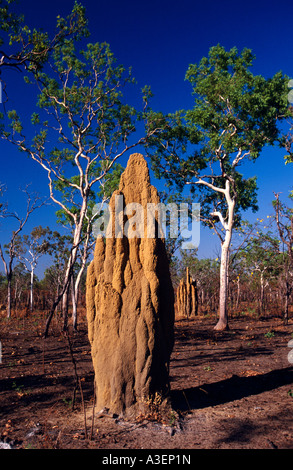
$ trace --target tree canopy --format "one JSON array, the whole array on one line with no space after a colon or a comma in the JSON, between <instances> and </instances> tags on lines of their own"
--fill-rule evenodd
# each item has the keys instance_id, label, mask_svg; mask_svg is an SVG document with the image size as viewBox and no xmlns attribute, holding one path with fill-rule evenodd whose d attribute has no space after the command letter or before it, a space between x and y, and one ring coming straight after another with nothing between
<instances>
[{"instance_id":1,"label":"tree canopy","mask_svg":"<svg viewBox=\"0 0 293 470\"><path fill-rule=\"evenodd\" d=\"M256 177L246 178L240 173L239 168L244 161L258 158L264 146L276 143L280 133L279 122L288 115L287 88L288 79L281 73L277 73L271 78L267 79L260 75L254 75L251 69L254 57L250 49L244 49L240 53L236 47L228 51L221 44L210 49L208 57L203 57L198 64L191 64L188 68L186 76L192 87L194 99L193 108L164 116L161 112L150 114L149 127L156 126L158 121L164 121L165 127L163 131L148 142L148 148L157 176L166 178L170 183L181 187L190 186L192 194L196 192L201 205L201 218L203 222L213 228L221 240L220 309L220 319L216 328L220 329L227 328L227 299L229 252L233 228L239 224L241 211L250 208L257 211L256 184Z\"/></svg>"}]
</instances>

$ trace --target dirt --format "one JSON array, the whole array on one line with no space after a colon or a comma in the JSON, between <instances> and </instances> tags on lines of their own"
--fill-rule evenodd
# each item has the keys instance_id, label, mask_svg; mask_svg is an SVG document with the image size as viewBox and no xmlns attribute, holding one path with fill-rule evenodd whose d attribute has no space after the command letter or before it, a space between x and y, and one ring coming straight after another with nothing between
<instances>
[{"instance_id":1,"label":"dirt","mask_svg":"<svg viewBox=\"0 0 293 470\"><path fill-rule=\"evenodd\" d=\"M175 321L175 344L170 364L172 412L162 416L156 402L152 403L152 412L147 416L139 416L132 422L93 407L94 384L93 370L85 320L81 321L77 334L70 331L70 343L80 383L77 382L67 337L61 332L56 319L48 339L44 340L42 335L45 318L36 314L29 317L13 318L8 322L3 315L0 320L0 338L2 345L2 362L0 366L0 446L22 449L293 449L293 368L288 359L288 343L293 334L293 319L284 327L281 319L268 317L256 319L245 316L230 320L230 331L218 332L212 330L216 319L200 317L192 321ZM81 396L86 410L84 415Z\"/></svg>"}]
</instances>

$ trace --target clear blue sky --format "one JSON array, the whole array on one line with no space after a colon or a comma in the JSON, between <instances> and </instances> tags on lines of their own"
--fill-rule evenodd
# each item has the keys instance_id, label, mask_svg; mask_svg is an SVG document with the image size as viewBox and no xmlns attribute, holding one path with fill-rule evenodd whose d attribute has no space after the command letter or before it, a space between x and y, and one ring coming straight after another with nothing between
<instances>
[{"instance_id":1,"label":"clear blue sky","mask_svg":"<svg viewBox=\"0 0 293 470\"><path fill-rule=\"evenodd\" d=\"M245 47L251 48L256 57L253 69L255 73L269 77L281 70L290 77L293 77L293 53L292 30L293 5L292 0L267 1L251 0L240 2L229 0L214 1L180 0L122 0L83 0L83 4L87 10L91 35L90 42L108 42L119 63L132 67L134 76L138 83L138 91L146 84L150 85L155 96L152 105L154 109L169 112L192 107L193 100L189 83L184 81L185 73L189 64L197 62L208 54L209 48L219 43L228 49L235 46L240 50ZM0 182L7 184L10 210L21 213L24 209L22 193L17 189L31 182L31 189L48 195L47 176L40 167L7 143L0 142ZM257 175L258 179L260 212L252 217L264 217L271 212L271 202L273 198L273 191L282 192L285 197L292 187L293 165L284 166L283 152L277 149L266 149L256 163L242 168L246 176ZM31 26L50 31L54 28L57 15L65 16L72 10L73 0L42 2L34 0L20 0L18 10L25 15L26 22ZM31 95L21 86L22 78L17 71L7 71L4 78L8 81L8 91L11 102L6 108L15 108L28 117L34 109ZM55 221L54 213L55 207L40 210L33 215L25 231L29 231L36 225L54 225ZM199 256L215 256L218 248L218 240L211 236L206 230L202 230ZM0 243L7 243L13 225L0 222Z\"/></svg>"}]
</instances>

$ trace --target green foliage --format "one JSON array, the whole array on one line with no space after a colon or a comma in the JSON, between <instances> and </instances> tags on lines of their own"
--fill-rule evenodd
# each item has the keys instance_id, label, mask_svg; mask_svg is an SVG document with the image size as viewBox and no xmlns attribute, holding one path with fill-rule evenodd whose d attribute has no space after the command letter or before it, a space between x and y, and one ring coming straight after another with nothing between
<instances>
[{"instance_id":1,"label":"green foliage","mask_svg":"<svg viewBox=\"0 0 293 470\"><path fill-rule=\"evenodd\" d=\"M18 146L21 151L25 152L47 172L51 199L58 204L57 219L61 224L69 225L75 237L75 247L81 248L84 241L85 251L90 244L90 231L94 216L93 209L96 202L107 200L112 192L117 188L122 169L115 160L136 144L128 144L129 139L136 130L137 122L142 121L145 115L126 103L123 95L125 87L134 83L131 71L117 63L108 43L84 43L88 36L87 22L84 9L76 2L71 14L66 18L57 17L56 36L50 43L42 67L26 67L30 74L24 79L28 86L36 85L39 92L35 110L31 117L31 124L34 128L34 137L29 140L27 128L29 124L27 118L23 119L16 110L9 110L6 126L3 130L3 137ZM142 92L146 108L151 92L147 88ZM73 259L77 256L75 248Z\"/></svg>"},{"instance_id":2,"label":"green foliage","mask_svg":"<svg viewBox=\"0 0 293 470\"><path fill-rule=\"evenodd\" d=\"M279 275L283 262L283 257L279 250L279 246L280 240L269 231L265 233L261 231L251 236L244 249L239 250L237 257L242 260L247 271L247 275L258 277L261 273L265 278Z\"/></svg>"},{"instance_id":3,"label":"green foliage","mask_svg":"<svg viewBox=\"0 0 293 470\"><path fill-rule=\"evenodd\" d=\"M38 103L39 108L45 110L48 115L54 114L59 127L59 146L50 151L50 159L58 166L63 160L74 163L78 149L85 159L98 153L102 154L108 146L108 155L111 151L117 151L120 144L124 142L135 129L135 119L139 117L134 109L123 102L122 88L128 83L133 83L130 70L126 72L123 66L117 64L108 44L104 43L88 44L86 50L80 50L72 40L66 40L60 45L56 46L50 64L54 73L49 75L44 72L36 73L36 79L41 88ZM46 142L52 123L46 119L42 124L41 128L34 141L34 150L41 153ZM32 120L34 124L40 124L40 114L33 113Z\"/></svg>"},{"instance_id":4,"label":"green foliage","mask_svg":"<svg viewBox=\"0 0 293 470\"><path fill-rule=\"evenodd\" d=\"M23 21L23 16L18 16L11 11L10 5L14 3L15 0L0 0L0 31L7 33L9 32L15 34L19 31L20 25ZM2 46L4 42L3 35L0 39L0 45Z\"/></svg>"},{"instance_id":5,"label":"green foliage","mask_svg":"<svg viewBox=\"0 0 293 470\"><path fill-rule=\"evenodd\" d=\"M71 12L66 18L57 17L57 24L55 36L49 37L48 33L39 30L35 28L30 28L25 22L24 16L16 14L13 9L16 0L0 0L0 45L2 46L0 66L23 67L32 72L39 70L43 67L47 60L50 52L58 45L60 45L69 38L77 40L85 36L88 36L87 21L84 7L76 1Z\"/></svg>"},{"instance_id":6,"label":"green foliage","mask_svg":"<svg viewBox=\"0 0 293 470\"><path fill-rule=\"evenodd\" d=\"M193 279L195 279L197 283L197 287L205 291L206 294L209 299L217 293L219 285L219 274L220 264L219 259L213 259L209 258L199 259L195 250L179 250L179 254L177 258L172 257L173 265L173 269L174 273L172 277L175 285L179 283L180 279L185 279L186 275L186 268L189 267L189 272Z\"/></svg>"},{"instance_id":7,"label":"green foliage","mask_svg":"<svg viewBox=\"0 0 293 470\"><path fill-rule=\"evenodd\" d=\"M48 227L36 226L38 227L33 228L30 235L23 235L21 239L22 244L24 249L28 252L30 256L29 261L34 264L36 263L39 257L45 254L49 251L50 245L50 240L52 232Z\"/></svg>"},{"instance_id":8,"label":"green foliage","mask_svg":"<svg viewBox=\"0 0 293 470\"><path fill-rule=\"evenodd\" d=\"M7 282L6 276L0 272L0 287L5 286L6 286Z\"/></svg>"},{"instance_id":9,"label":"green foliage","mask_svg":"<svg viewBox=\"0 0 293 470\"><path fill-rule=\"evenodd\" d=\"M254 58L252 52L245 48L240 54L235 47L228 51L218 44L210 49L208 57L204 57L198 64L191 64L187 70L186 77L193 89L194 105L191 109L164 116L159 113L149 113L149 127L156 127L160 121L163 129L158 137L151 138L148 142L148 151L151 156L156 175L167 179L169 184L176 184L181 190L187 183L193 193L197 192L197 199L201 204L203 222L213 226L217 221L210 218L210 212L221 211L225 220L227 208L227 200L221 191L229 181L231 198L236 201L234 226L239 224L241 211L250 208L257 211L256 178L243 178L238 168L245 159L255 160L265 145L274 144L279 136L278 122L288 114L287 103L287 78L280 73L275 74L272 78L266 79L260 75L255 75L250 71Z\"/></svg>"},{"instance_id":10,"label":"green foliage","mask_svg":"<svg viewBox=\"0 0 293 470\"><path fill-rule=\"evenodd\" d=\"M20 255L25 253L25 250L23 246L22 240L20 235L16 235L15 233L17 232L13 231L11 239L12 239L12 243L11 241L7 244L4 244L5 252L7 255L11 255L12 259L19 257Z\"/></svg>"},{"instance_id":11,"label":"green foliage","mask_svg":"<svg viewBox=\"0 0 293 470\"><path fill-rule=\"evenodd\" d=\"M278 133L276 119L287 110L287 80L281 73L277 73L272 79L266 79L261 76L254 76L250 70L254 59L251 51L245 48L240 54L235 47L228 51L219 45L210 49L209 57L201 60L199 64L190 65L185 78L192 84L195 101L194 109L187 112L187 119L191 125L196 124L200 129L205 139L204 146L204 152L213 154L220 147L220 155L229 155L241 149L249 151L249 159L257 158L265 143L274 143Z\"/></svg>"},{"instance_id":12,"label":"green foliage","mask_svg":"<svg viewBox=\"0 0 293 470\"><path fill-rule=\"evenodd\" d=\"M133 83L130 70L126 71L123 66L117 64L108 44L104 43L88 44L85 49L81 49L76 41L65 38L57 43L49 55L50 71L40 70L34 72L34 78L40 90L37 104L39 109L32 114L31 121L35 128L35 135L31 143L27 142L21 118L16 110L10 110L8 114L9 126L4 133L4 138L16 144L21 150L26 152L46 170L55 190L61 194L62 202L71 200L71 206L67 214L70 218L70 210L74 214L78 212L77 196L95 198L90 186L99 180L107 192L116 185L117 175L121 173L121 167L114 168L113 159L120 153L125 151L127 140L136 129L136 123L143 115L124 102L122 91L125 86ZM57 142L55 146L50 145L53 139ZM54 134L57 130L57 140Z\"/></svg>"},{"instance_id":13,"label":"green foliage","mask_svg":"<svg viewBox=\"0 0 293 470\"><path fill-rule=\"evenodd\" d=\"M275 332L272 330L270 330L264 334L265 337L269 339L273 338L275 336Z\"/></svg>"}]
</instances>

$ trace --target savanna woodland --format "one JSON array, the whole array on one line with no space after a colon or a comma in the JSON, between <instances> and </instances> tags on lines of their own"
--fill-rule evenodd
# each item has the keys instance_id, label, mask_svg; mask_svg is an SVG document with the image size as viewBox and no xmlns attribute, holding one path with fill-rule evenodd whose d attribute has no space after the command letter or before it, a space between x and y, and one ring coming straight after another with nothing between
<instances>
[{"instance_id":1,"label":"savanna woodland","mask_svg":"<svg viewBox=\"0 0 293 470\"><path fill-rule=\"evenodd\" d=\"M269 76L261 72L254 51L247 47L226 47L217 41L186 67L184 87L188 86L188 106L171 97L169 110L160 110L152 82L138 86L131 68L121 65L107 41L95 42L95 23L87 12L87 4L73 3L65 16L58 15L48 31L28 22L15 0L0 0L0 83L1 87L0 146L2 168L16 156L22 163L16 172L25 173L26 164L34 170L21 187L12 187L7 171L0 172L0 449L137 449L292 448L293 359L289 349L293 342L293 191L280 191L270 179L271 201L262 214L257 203L262 190L253 169L266 150L282 156L273 164L275 174L283 167L290 173L293 167L293 125L289 76L277 70ZM152 202L163 202L167 208L188 207L188 226L195 224L192 202L200 203L201 244L190 247L178 229L176 238L171 236L171 216L167 210L165 237L144 242L106 239L96 239L95 223L115 194L121 194L127 202ZM205 236L214 241L208 255L201 255L200 248ZM26 94L33 98L29 110L25 104ZM42 181L43 191L39 192L33 182ZM137 189L141 201L130 200ZM18 85L17 94L11 83L16 76ZM11 189L19 196L11 198Z\"/></svg>"}]
</instances>

